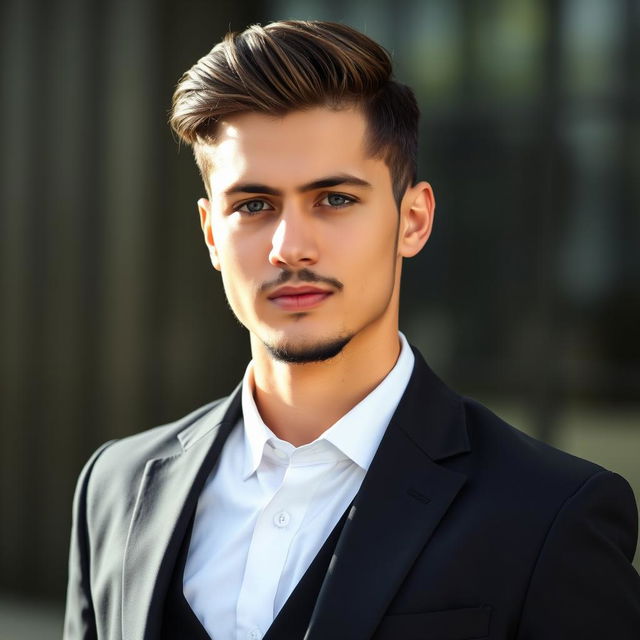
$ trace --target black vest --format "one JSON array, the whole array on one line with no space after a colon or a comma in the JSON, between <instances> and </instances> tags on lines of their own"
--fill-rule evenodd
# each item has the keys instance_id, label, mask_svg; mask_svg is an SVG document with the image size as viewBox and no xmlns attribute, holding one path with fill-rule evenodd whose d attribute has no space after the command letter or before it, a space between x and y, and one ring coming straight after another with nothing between
<instances>
[{"instance_id":1,"label":"black vest","mask_svg":"<svg viewBox=\"0 0 640 640\"><path fill-rule=\"evenodd\" d=\"M350 505L336 525L313 561L265 634L262 640L302 640L308 626L317 598L336 546L339 537L352 505ZM192 610L183 593L183 578L194 519L194 515L183 539L169 586L165 603L161 636L162 640L218 640L210 637Z\"/></svg>"}]
</instances>

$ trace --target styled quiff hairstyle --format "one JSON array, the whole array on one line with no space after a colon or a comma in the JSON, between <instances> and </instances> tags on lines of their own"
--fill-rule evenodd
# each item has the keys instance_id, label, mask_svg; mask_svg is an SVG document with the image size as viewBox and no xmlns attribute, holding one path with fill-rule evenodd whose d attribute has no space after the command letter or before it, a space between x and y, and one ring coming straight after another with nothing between
<instances>
[{"instance_id":1,"label":"styled quiff hairstyle","mask_svg":"<svg viewBox=\"0 0 640 640\"><path fill-rule=\"evenodd\" d=\"M389 167L395 200L399 205L406 188L415 183L419 111L412 89L392 79L392 63L386 50L365 35L345 25L323 21L303 21L291 20L251 26L239 33L230 33L182 76L175 90L169 124L182 140L193 146L195 158L208 192L209 159L202 146L215 143L217 122L230 115L251 112L280 116L295 111L321 106L336 109L354 107L362 109L367 122L367 150L370 156L382 159Z\"/></svg>"}]
</instances>

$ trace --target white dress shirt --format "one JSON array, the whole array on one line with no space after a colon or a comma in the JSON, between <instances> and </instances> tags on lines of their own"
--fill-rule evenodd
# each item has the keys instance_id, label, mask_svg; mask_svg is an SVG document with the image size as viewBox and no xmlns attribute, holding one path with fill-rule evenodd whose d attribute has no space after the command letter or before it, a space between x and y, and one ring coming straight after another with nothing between
<instances>
[{"instance_id":1,"label":"white dress shirt","mask_svg":"<svg viewBox=\"0 0 640 640\"><path fill-rule=\"evenodd\" d=\"M375 389L313 442L297 447L276 437L261 419L254 401L252 363L247 367L242 388L242 420L235 426L225 443L219 463L208 479L199 498L183 581L185 597L210 636L216 640L258 640L264 635L359 489L384 433L410 378L415 358L404 336L400 333L401 351L395 366Z\"/></svg>"}]
</instances>

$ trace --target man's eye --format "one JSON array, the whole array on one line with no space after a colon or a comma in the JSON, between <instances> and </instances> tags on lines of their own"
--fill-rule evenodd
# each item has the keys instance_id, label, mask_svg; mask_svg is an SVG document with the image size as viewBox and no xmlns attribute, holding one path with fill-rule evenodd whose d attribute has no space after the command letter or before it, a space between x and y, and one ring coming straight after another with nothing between
<instances>
[{"instance_id":1,"label":"man's eye","mask_svg":"<svg viewBox=\"0 0 640 640\"><path fill-rule=\"evenodd\" d=\"M354 203L355 199L341 194L335 193L330 193L325 196L320 202L319 204L323 205L327 205L331 207L338 208L342 207L347 206Z\"/></svg>"},{"instance_id":2,"label":"man's eye","mask_svg":"<svg viewBox=\"0 0 640 640\"><path fill-rule=\"evenodd\" d=\"M262 212L262 211L271 210L272 208L269 203L263 200L256 199L254 200L246 201L237 208L237 212L238 211L245 213L254 214Z\"/></svg>"}]
</instances>

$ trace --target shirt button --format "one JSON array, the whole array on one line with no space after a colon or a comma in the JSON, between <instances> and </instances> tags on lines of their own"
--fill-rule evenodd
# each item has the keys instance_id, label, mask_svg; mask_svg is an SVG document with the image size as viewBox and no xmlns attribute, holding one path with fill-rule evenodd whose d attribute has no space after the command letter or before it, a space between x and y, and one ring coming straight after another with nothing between
<instances>
[{"instance_id":1,"label":"shirt button","mask_svg":"<svg viewBox=\"0 0 640 640\"><path fill-rule=\"evenodd\" d=\"M259 640L263 637L262 636L261 632L257 629L253 629L247 634L248 640Z\"/></svg>"},{"instance_id":2,"label":"shirt button","mask_svg":"<svg viewBox=\"0 0 640 640\"><path fill-rule=\"evenodd\" d=\"M285 511L281 511L274 516L274 523L277 527L282 528L286 527L289 524L291 517L289 513Z\"/></svg>"}]
</instances>

